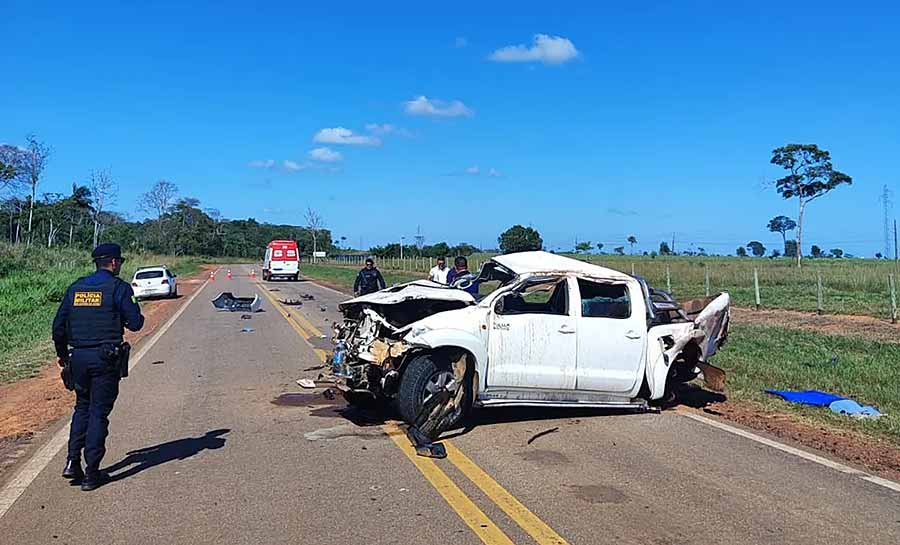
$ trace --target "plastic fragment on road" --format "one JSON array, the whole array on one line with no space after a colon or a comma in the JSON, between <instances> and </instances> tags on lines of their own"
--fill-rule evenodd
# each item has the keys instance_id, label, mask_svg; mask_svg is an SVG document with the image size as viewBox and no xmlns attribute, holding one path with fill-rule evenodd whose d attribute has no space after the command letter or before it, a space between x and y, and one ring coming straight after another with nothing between
<instances>
[{"instance_id":1,"label":"plastic fragment on road","mask_svg":"<svg viewBox=\"0 0 900 545\"><path fill-rule=\"evenodd\" d=\"M787 390L766 390L766 393L778 396L789 402L793 403L823 407L828 406L833 402L842 400L847 398L829 393L816 390L795 391Z\"/></svg>"},{"instance_id":2,"label":"plastic fragment on road","mask_svg":"<svg viewBox=\"0 0 900 545\"><path fill-rule=\"evenodd\" d=\"M241 329L241 332L248 333L255 331L254 330L254 329L249 327L245 327Z\"/></svg>"},{"instance_id":3,"label":"plastic fragment on road","mask_svg":"<svg viewBox=\"0 0 900 545\"><path fill-rule=\"evenodd\" d=\"M877 418L883 415L874 407L862 405L851 399L843 399L829 403L829 409L835 413L842 414L858 418Z\"/></svg>"},{"instance_id":4,"label":"plastic fragment on road","mask_svg":"<svg viewBox=\"0 0 900 545\"><path fill-rule=\"evenodd\" d=\"M304 388L311 389L316 387L316 385L314 381L310 379L306 378L302 378L304 379L298 379L296 382L298 385Z\"/></svg>"},{"instance_id":5,"label":"plastic fragment on road","mask_svg":"<svg viewBox=\"0 0 900 545\"><path fill-rule=\"evenodd\" d=\"M240 312L247 312L254 313L259 311L261 307L261 302L257 293L252 297L236 297L230 292L222 292L214 299L211 302L215 308L221 311Z\"/></svg>"}]
</instances>

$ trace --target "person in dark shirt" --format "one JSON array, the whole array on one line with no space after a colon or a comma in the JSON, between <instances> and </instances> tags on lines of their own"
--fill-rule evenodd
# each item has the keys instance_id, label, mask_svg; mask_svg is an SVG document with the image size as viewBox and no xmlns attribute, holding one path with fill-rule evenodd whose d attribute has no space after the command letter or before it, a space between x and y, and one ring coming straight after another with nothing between
<instances>
[{"instance_id":1,"label":"person in dark shirt","mask_svg":"<svg viewBox=\"0 0 900 545\"><path fill-rule=\"evenodd\" d=\"M455 257L454 268L448 273L447 280L447 284L452 286L454 282L463 276L471 274L468 269L467 259L462 256ZM461 289L477 297L479 291L480 283L474 281L469 285Z\"/></svg>"},{"instance_id":2,"label":"person in dark shirt","mask_svg":"<svg viewBox=\"0 0 900 545\"><path fill-rule=\"evenodd\" d=\"M364 295L378 291L385 288L386 284L383 277L380 272L375 266L372 258L365 259L365 266L358 274L354 283L354 293L358 296Z\"/></svg>"},{"instance_id":3,"label":"person in dark shirt","mask_svg":"<svg viewBox=\"0 0 900 545\"><path fill-rule=\"evenodd\" d=\"M99 469L105 450L105 440L108 434L109 417L119 392L120 370L117 359L113 361L110 355L122 348L124 328L138 332L143 326L144 320L130 285L117 277L124 261L119 245L114 244L102 244L93 251L92 256L97 269L95 273L79 279L68 288L53 321L52 334L59 365L65 369L76 394L76 398L70 431L67 461L62 476L80 483L83 491L93 490L103 484L104 478ZM85 457L85 469L81 465L82 449Z\"/></svg>"}]
</instances>

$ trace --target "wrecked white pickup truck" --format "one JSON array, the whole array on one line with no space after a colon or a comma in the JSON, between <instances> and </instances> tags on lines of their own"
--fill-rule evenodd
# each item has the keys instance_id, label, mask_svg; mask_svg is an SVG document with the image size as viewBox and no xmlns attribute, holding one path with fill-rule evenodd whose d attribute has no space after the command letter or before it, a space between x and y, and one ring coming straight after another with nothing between
<instances>
[{"instance_id":1,"label":"wrecked white pickup truck","mask_svg":"<svg viewBox=\"0 0 900 545\"><path fill-rule=\"evenodd\" d=\"M639 408L669 395L673 383L690 381L701 374L714 389L724 388L724 373L706 362L726 339L729 317L729 294L679 305L667 293L651 289L642 278L546 252L524 252L493 257L470 282L496 285L493 291L479 300L462 290L426 281L416 281L355 298L338 305L345 319L335 327L335 360L350 392L395 400L402 417L432 437L458 421L473 406L554 406Z\"/></svg>"}]
</instances>

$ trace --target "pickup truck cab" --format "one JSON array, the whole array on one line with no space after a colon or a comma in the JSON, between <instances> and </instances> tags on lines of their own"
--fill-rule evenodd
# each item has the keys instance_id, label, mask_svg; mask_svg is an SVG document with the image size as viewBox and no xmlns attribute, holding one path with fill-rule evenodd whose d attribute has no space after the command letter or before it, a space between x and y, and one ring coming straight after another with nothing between
<instances>
[{"instance_id":1,"label":"pickup truck cab","mask_svg":"<svg viewBox=\"0 0 900 545\"><path fill-rule=\"evenodd\" d=\"M477 277L462 280L498 284L494 290L478 300L466 292L427 281L417 281L347 301L339 306L346 319L336 330L335 338L341 350L342 372L351 390L367 390L379 397L395 399L405 421L427 426L428 414L442 413L443 425L457 421L471 406L519 405L639 408L667 396L673 382L692 380L702 373L722 386L725 376L707 362L726 338L729 315L729 296L726 292L700 306L693 302L687 310L665 293L650 288L643 279L589 263L544 252L525 252L498 256L485 264ZM431 398L442 393L441 411L434 408Z\"/></svg>"}]
</instances>

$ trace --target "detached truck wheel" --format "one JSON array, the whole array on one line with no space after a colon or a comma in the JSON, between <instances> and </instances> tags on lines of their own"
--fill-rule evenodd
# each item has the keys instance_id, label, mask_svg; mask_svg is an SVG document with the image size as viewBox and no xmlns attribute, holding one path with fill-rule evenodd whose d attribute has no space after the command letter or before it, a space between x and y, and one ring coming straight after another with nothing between
<instances>
[{"instance_id":1,"label":"detached truck wheel","mask_svg":"<svg viewBox=\"0 0 900 545\"><path fill-rule=\"evenodd\" d=\"M443 390L446 385L452 380L454 375L450 361L441 354L424 354L414 358L408 365L402 377L397 399L398 409L404 421L411 425L415 423L426 401ZM448 428L457 425L469 411L472 403L472 392L471 379L466 372L463 385L464 392L461 404L451 418L451 423ZM427 434L432 430L426 429L427 423L421 431Z\"/></svg>"}]
</instances>

